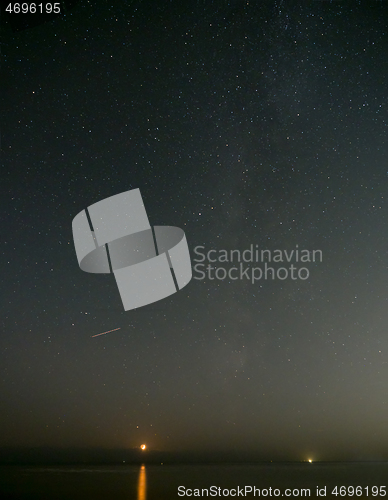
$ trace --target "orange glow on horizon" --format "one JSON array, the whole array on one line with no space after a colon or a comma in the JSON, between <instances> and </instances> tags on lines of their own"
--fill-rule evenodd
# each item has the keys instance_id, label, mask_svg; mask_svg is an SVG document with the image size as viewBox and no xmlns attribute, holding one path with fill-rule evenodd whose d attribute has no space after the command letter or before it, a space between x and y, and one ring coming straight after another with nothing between
<instances>
[{"instance_id":1,"label":"orange glow on horizon","mask_svg":"<svg viewBox=\"0 0 388 500\"><path fill-rule=\"evenodd\" d=\"M143 444L140 446L141 450L145 450L146 449L146 445L144 444Z\"/></svg>"}]
</instances>

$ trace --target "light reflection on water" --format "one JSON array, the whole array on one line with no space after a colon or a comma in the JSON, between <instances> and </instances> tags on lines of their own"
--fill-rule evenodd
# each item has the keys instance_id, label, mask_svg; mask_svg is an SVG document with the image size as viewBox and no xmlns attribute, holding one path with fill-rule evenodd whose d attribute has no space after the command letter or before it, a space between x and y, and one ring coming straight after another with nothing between
<instances>
[{"instance_id":1,"label":"light reflection on water","mask_svg":"<svg viewBox=\"0 0 388 500\"><path fill-rule=\"evenodd\" d=\"M315 496L316 488L326 488L328 497L335 498L331 493L336 486L362 486L364 495L352 500L374 500L371 487L384 485L388 476L388 461L385 462L321 463L315 462L311 463L235 464L171 464L162 466L158 464L140 464L92 466L85 465L73 466L34 467L28 466L0 466L0 489L10 494L11 498L33 498L56 498L78 500L92 499L97 500L170 500L177 497L178 486L183 485L188 489L199 488L209 488L213 485L223 488L232 488L248 486L254 486L261 489L270 487L279 489L310 488L311 497ZM365 494L367 485L369 489L369 498Z\"/></svg>"},{"instance_id":2,"label":"light reflection on water","mask_svg":"<svg viewBox=\"0 0 388 500\"><path fill-rule=\"evenodd\" d=\"M146 485L147 487L146 480L146 471L144 463L140 468L138 479L137 496L137 500L146 500Z\"/></svg>"}]
</instances>

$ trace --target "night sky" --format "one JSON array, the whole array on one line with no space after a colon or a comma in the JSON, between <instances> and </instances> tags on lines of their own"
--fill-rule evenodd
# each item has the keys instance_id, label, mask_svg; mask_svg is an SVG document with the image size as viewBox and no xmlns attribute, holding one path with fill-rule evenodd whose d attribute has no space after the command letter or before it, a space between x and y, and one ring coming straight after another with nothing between
<instances>
[{"instance_id":1,"label":"night sky","mask_svg":"<svg viewBox=\"0 0 388 500\"><path fill-rule=\"evenodd\" d=\"M386 2L192 1L80 1L64 15L32 28L13 31L3 18L2 79L1 265L0 446L136 448L145 442L150 450L206 452L248 451L269 459L388 459L388 275L387 271L388 221L387 101L388 77L388 6ZM254 248L261 250L322 250L322 261L293 264L308 268L308 279L207 279L194 272L192 281L178 293L153 304L125 313L113 275L88 274L79 269L72 238L72 220L80 211L99 200L139 187L151 225L178 226L185 231L194 268L198 245L202 252ZM228 271L234 263L215 263ZM243 263L244 267L261 266L265 263ZM116 328L105 336L92 336Z\"/></svg>"}]
</instances>

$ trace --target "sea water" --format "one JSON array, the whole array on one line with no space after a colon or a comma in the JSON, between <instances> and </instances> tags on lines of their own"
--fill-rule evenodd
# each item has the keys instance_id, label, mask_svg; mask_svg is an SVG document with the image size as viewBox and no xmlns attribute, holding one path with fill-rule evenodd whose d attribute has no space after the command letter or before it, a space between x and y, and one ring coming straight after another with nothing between
<instances>
[{"instance_id":1,"label":"sea water","mask_svg":"<svg viewBox=\"0 0 388 500\"><path fill-rule=\"evenodd\" d=\"M273 497L294 498L323 497L332 499L349 498L382 498L387 489L388 481L388 462L346 463L277 463L261 464L143 465L97 466L52 466L48 467L34 466L0 466L0 490L2 499L23 500L149 500L166 500L184 498L252 498Z\"/></svg>"}]
</instances>

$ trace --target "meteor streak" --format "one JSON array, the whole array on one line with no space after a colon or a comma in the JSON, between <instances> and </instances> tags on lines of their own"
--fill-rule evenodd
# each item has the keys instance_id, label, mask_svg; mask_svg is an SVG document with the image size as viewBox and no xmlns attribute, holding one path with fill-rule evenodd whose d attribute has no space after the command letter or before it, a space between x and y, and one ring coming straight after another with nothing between
<instances>
[{"instance_id":1,"label":"meteor streak","mask_svg":"<svg viewBox=\"0 0 388 500\"><path fill-rule=\"evenodd\" d=\"M95 337L109 333L120 329L121 328L118 328L105 332L91 336L92 338Z\"/></svg>"}]
</instances>

